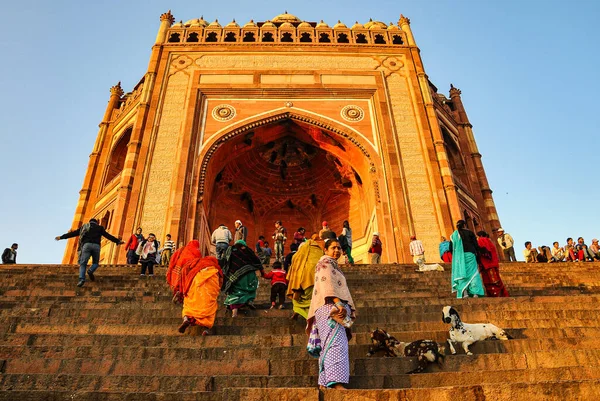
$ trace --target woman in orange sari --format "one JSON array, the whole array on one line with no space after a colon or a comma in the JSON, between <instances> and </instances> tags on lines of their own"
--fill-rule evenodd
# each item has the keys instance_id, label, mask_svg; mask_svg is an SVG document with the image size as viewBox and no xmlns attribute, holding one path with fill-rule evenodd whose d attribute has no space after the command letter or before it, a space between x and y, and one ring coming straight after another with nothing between
<instances>
[{"instance_id":1,"label":"woman in orange sari","mask_svg":"<svg viewBox=\"0 0 600 401\"><path fill-rule=\"evenodd\" d=\"M223 273L216 258L212 256L192 259L185 263L181 271L180 278L180 290L183 297L183 322L179 329L179 333L184 333L187 327L194 325L199 326L203 329L202 335L208 335L211 328L213 327L218 307L217 299L219 295L223 281Z\"/></svg>"},{"instance_id":2,"label":"woman in orange sari","mask_svg":"<svg viewBox=\"0 0 600 401\"><path fill-rule=\"evenodd\" d=\"M166 279L173 292L173 303L183 303L183 297L180 285L181 284L180 277L183 266L192 259L199 258L202 256L199 249L200 245L198 240L192 240L184 247L179 249L172 255L166 275Z\"/></svg>"}]
</instances>

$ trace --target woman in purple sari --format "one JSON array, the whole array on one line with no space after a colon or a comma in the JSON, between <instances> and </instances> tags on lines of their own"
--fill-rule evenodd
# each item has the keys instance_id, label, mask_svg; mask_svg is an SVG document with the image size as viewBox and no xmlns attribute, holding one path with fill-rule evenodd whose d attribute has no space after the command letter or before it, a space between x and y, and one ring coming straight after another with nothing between
<instances>
[{"instance_id":1,"label":"woman in purple sari","mask_svg":"<svg viewBox=\"0 0 600 401\"><path fill-rule=\"evenodd\" d=\"M337 239L330 239L325 242L325 255L320 258L315 270L315 282L307 322L306 330L310 337L307 349L312 356L319 357L319 376L318 383L321 388L328 388L343 389L345 384L349 382L350 369L348 343L351 338L350 328L355 318L355 306L349 291L344 274L339 268L337 261L343 251Z\"/></svg>"}]
</instances>

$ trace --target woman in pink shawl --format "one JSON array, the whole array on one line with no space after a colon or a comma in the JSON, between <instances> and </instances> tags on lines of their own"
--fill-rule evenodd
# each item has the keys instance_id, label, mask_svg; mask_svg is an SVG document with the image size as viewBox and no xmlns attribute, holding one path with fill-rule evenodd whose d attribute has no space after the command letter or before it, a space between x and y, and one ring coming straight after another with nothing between
<instances>
[{"instance_id":1,"label":"woman in pink shawl","mask_svg":"<svg viewBox=\"0 0 600 401\"><path fill-rule=\"evenodd\" d=\"M350 369L348 343L351 338L350 328L355 318L355 306L349 291L344 274L339 268L337 260L342 254L340 243L335 239L330 239L325 242L325 255L320 258L315 270L315 282L307 322L306 330L309 335L308 351L312 356L319 357L319 376L318 383L321 388L328 388L343 389L345 384L349 382Z\"/></svg>"}]
</instances>

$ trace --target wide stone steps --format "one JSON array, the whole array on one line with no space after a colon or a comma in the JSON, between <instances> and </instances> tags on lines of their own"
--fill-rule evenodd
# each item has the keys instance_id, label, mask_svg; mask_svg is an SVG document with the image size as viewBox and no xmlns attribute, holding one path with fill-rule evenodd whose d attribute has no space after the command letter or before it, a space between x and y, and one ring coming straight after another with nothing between
<instances>
[{"instance_id":1,"label":"wide stone steps","mask_svg":"<svg viewBox=\"0 0 600 401\"><path fill-rule=\"evenodd\" d=\"M0 266L0 400L282 400L471 400L600 399L600 263L530 264L503 264L500 270L513 298L454 299L449 289L449 265L446 272L416 272L413 265L344 266L349 286L359 311L350 344L351 380L348 391L319 391L316 387L318 371L316 360L307 356L303 321L289 321L291 304L284 310L268 310L269 281L261 279L256 302L257 310L242 310L234 320L221 305L212 335L203 338L196 327L181 335L176 330L181 321L181 307L171 303L171 292L164 282L164 268L157 268L155 278L140 278L135 266L101 266L96 281L77 289L77 266ZM448 326L441 321L441 310L444 305L455 305L466 323L489 322L506 329L515 340L478 342L470 347L474 355L468 356L457 346L458 355L447 355L443 370L432 365L424 375L405 375L417 365L414 358L366 357L373 328L382 327L403 342L427 337L443 344L448 336Z\"/></svg>"}]
</instances>

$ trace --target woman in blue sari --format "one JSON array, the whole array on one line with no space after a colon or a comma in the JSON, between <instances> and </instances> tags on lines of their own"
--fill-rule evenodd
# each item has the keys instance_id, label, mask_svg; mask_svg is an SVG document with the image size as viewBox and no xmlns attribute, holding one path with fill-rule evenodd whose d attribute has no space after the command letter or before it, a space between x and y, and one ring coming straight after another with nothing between
<instances>
[{"instance_id":1,"label":"woman in blue sari","mask_svg":"<svg viewBox=\"0 0 600 401\"><path fill-rule=\"evenodd\" d=\"M452 258L452 292L457 292L457 298L476 297L484 296L485 292L480 274L478 269L477 256L479 250L477 239L474 233L466 228L466 222L460 219L457 223L457 230L453 232L451 237L453 253Z\"/></svg>"}]
</instances>

